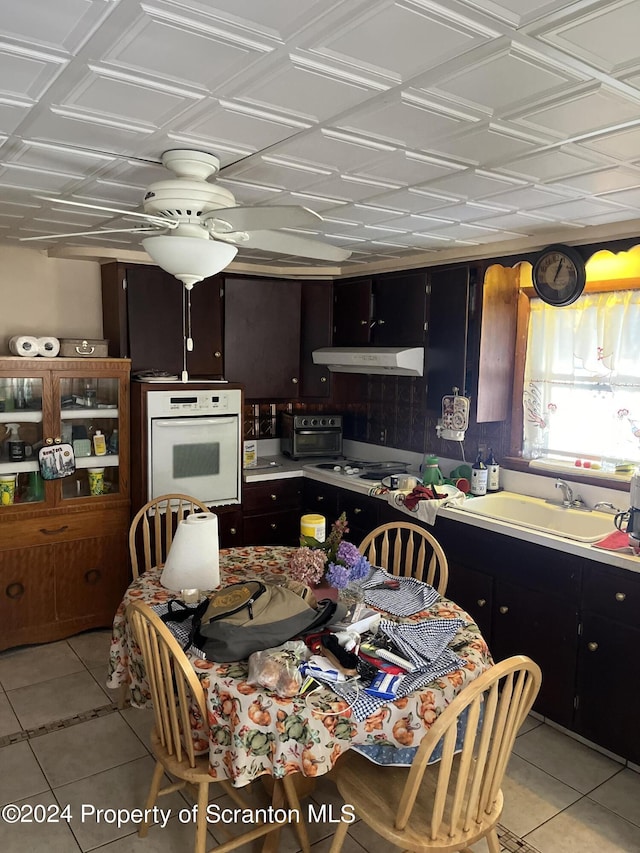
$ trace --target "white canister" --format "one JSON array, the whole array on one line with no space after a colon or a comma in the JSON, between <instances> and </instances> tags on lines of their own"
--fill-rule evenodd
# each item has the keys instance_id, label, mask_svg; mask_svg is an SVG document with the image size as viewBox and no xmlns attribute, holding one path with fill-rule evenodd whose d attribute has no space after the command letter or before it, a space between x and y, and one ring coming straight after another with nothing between
<instances>
[{"instance_id":1,"label":"white canister","mask_svg":"<svg viewBox=\"0 0 640 853\"><path fill-rule=\"evenodd\" d=\"M326 518L319 514L308 514L301 517L300 524L300 532L302 536L311 537L315 539L319 542L324 542L326 537Z\"/></svg>"}]
</instances>

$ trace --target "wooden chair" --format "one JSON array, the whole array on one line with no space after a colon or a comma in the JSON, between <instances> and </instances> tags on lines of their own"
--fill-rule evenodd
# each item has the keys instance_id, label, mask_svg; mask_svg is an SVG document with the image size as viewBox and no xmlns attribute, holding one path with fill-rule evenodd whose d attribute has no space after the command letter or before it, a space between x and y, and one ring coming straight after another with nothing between
<instances>
[{"instance_id":1,"label":"wooden chair","mask_svg":"<svg viewBox=\"0 0 640 853\"><path fill-rule=\"evenodd\" d=\"M210 511L206 505L197 499L186 494L164 494L148 502L137 512L131 523L129 531L129 549L133 578L137 579L142 571L146 571L155 566L163 566L170 549L175 531L179 522L192 512ZM139 569L138 543L141 537L143 568Z\"/></svg>"},{"instance_id":2,"label":"wooden chair","mask_svg":"<svg viewBox=\"0 0 640 853\"><path fill-rule=\"evenodd\" d=\"M354 812L390 845L395 845L405 851L471 852L470 847L485 836L490 853L499 853L500 847L495 827L503 809L502 780L516 736L538 693L541 681L540 667L525 656L514 656L495 665L465 687L435 721L421 742L411 767L379 767L354 751L345 752L331 773L345 802L353 806ZM341 850L350 823L342 822L337 829L329 853L337 853ZM428 766L433 749L442 739L442 759Z\"/></svg>"},{"instance_id":3,"label":"wooden chair","mask_svg":"<svg viewBox=\"0 0 640 853\"><path fill-rule=\"evenodd\" d=\"M413 577L426 582L435 588L440 595L445 595L448 579L448 562L442 547L433 535L418 525L410 522L391 522L377 527L366 536L359 546L360 551L372 565L381 567L395 575Z\"/></svg>"},{"instance_id":4,"label":"wooden chair","mask_svg":"<svg viewBox=\"0 0 640 853\"><path fill-rule=\"evenodd\" d=\"M152 809L160 796L172 793L188 785L195 789L198 808L195 831L195 853L205 853L207 826L206 813L211 785L218 784L240 808L252 808L245 798L226 780L213 778L209 773L209 757L195 755L191 732L190 714L198 713L208 736L208 717L205 691L190 662L177 641L156 613L147 605L141 602L134 602L127 607L127 616L141 650L152 699L155 724L151 734L152 749L157 760L146 804L146 810ZM287 822L255 823L251 829L212 849L210 853L225 853L282 828ZM301 809L292 776L285 776L281 781L290 808ZM305 824L301 821L295 825L301 847L307 853L310 848ZM165 772L179 780L161 788ZM138 835L145 838L149 827L148 820L140 825ZM274 787L274 803L283 791Z\"/></svg>"}]
</instances>

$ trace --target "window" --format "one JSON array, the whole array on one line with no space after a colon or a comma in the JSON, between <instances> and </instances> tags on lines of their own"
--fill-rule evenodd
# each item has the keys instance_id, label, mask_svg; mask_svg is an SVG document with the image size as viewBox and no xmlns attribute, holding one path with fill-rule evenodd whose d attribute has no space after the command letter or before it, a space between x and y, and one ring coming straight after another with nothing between
<instances>
[{"instance_id":1,"label":"window","mask_svg":"<svg viewBox=\"0 0 640 853\"><path fill-rule=\"evenodd\" d=\"M543 457L567 462L586 461L590 467L613 471L616 465L624 461L640 462L640 289L586 293L571 305L559 308L548 305L537 298L530 299L527 343L522 391L523 411L522 434L522 456L528 459Z\"/></svg>"}]
</instances>

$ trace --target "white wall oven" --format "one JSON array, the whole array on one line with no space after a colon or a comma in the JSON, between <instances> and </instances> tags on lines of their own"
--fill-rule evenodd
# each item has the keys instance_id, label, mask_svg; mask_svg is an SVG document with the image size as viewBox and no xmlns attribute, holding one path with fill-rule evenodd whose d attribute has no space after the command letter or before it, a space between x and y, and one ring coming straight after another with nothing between
<instances>
[{"instance_id":1,"label":"white wall oven","mask_svg":"<svg viewBox=\"0 0 640 853\"><path fill-rule=\"evenodd\" d=\"M241 462L241 429L242 393L240 389L226 389L219 386L204 390L186 389L151 391L147 392L148 466L147 475L148 499L175 492L191 495L212 506L240 503L242 471Z\"/></svg>"}]
</instances>

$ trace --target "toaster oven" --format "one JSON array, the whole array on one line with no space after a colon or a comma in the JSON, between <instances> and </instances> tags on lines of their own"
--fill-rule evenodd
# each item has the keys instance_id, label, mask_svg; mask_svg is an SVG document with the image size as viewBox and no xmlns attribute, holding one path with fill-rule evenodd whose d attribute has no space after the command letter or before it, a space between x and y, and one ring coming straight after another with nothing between
<instances>
[{"instance_id":1,"label":"toaster oven","mask_svg":"<svg viewBox=\"0 0 640 853\"><path fill-rule=\"evenodd\" d=\"M281 453L294 459L321 457L338 457L342 456L343 435L341 415L311 414L298 414L282 413Z\"/></svg>"}]
</instances>

